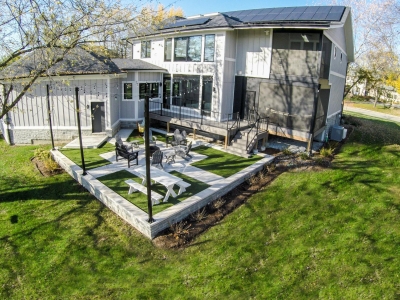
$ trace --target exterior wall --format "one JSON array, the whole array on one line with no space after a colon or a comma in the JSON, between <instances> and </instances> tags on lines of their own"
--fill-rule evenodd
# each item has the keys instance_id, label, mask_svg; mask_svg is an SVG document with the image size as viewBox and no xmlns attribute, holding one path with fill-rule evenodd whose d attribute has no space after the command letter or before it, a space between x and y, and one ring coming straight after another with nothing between
<instances>
[{"instance_id":1,"label":"exterior wall","mask_svg":"<svg viewBox=\"0 0 400 300\"><path fill-rule=\"evenodd\" d=\"M81 129L83 134L90 134L92 130L91 102L105 102L105 115L107 116L110 105L108 105L109 99L109 91L108 80L103 76L86 76L86 79L75 79L66 77L60 80L45 81L41 80L31 87L33 89L24 96L10 113L12 133L15 144L29 144L34 142L34 140L43 140L50 139L48 118L46 85L48 84L50 89L50 103L54 138L57 140L68 140L77 136L77 127L75 101L75 87L79 87L79 96L81 115ZM14 84L14 91L11 96L11 100L16 97L17 91L22 88L21 84ZM106 130L111 126L106 117Z\"/></svg>"},{"instance_id":2,"label":"exterior wall","mask_svg":"<svg viewBox=\"0 0 400 300\"><path fill-rule=\"evenodd\" d=\"M109 92L109 97L110 101L107 103L109 108L109 115L107 119L109 121L107 125L109 124L109 126L106 126L106 131L110 130L110 136L114 136L116 132L118 132L120 125L119 119L120 119L121 94L120 91L121 90L120 85L120 81L125 79L112 78L108 80Z\"/></svg>"},{"instance_id":3,"label":"exterior wall","mask_svg":"<svg viewBox=\"0 0 400 300\"><path fill-rule=\"evenodd\" d=\"M272 31L268 29L249 29L247 30L237 30L237 61L236 70L238 75L243 75L251 77L268 78L270 73L271 65L272 35ZM265 33L268 32L268 35Z\"/></svg>"},{"instance_id":4,"label":"exterior wall","mask_svg":"<svg viewBox=\"0 0 400 300\"><path fill-rule=\"evenodd\" d=\"M164 50L165 44L164 39L156 38L151 40L151 58L141 58L141 41L133 41L133 58L143 60L156 65L167 70L173 79L174 75L190 75L213 76L213 90L211 110L219 112L220 116L222 116L230 111L231 105L221 106L226 101L231 101L232 95L228 89L225 97L223 84L224 80L225 46L226 31L206 31L208 32L184 33L177 33L166 38L191 36L198 35L202 35L202 57L201 62L168 62L164 61ZM204 40L206 34L215 34L215 51L214 62L204 62ZM228 81L233 80L228 77L227 76ZM158 78L157 81L161 81L163 80ZM202 95L200 91L200 100ZM146 81L145 77L141 78ZM233 70L231 66L229 70ZM139 113L141 109L139 106ZM174 49L174 44L172 48Z\"/></svg>"},{"instance_id":5,"label":"exterior wall","mask_svg":"<svg viewBox=\"0 0 400 300\"><path fill-rule=\"evenodd\" d=\"M347 57L346 49L345 51L346 47L345 35L343 27L341 28L332 28L325 31L324 30L324 35L326 36L339 48L341 52L346 54Z\"/></svg>"}]
</instances>

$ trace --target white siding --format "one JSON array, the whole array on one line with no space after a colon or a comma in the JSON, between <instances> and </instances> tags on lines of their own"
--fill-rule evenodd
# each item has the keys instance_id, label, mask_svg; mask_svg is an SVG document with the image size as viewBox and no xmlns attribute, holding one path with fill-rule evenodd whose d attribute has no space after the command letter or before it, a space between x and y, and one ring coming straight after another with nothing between
<instances>
[{"instance_id":1,"label":"white siding","mask_svg":"<svg viewBox=\"0 0 400 300\"><path fill-rule=\"evenodd\" d=\"M252 29L250 30L238 30L237 47L237 65L236 70L239 75L243 75L251 77L269 78L271 63L271 57L272 45L271 38L272 32L264 29ZM268 31L268 36L266 33Z\"/></svg>"}]
</instances>

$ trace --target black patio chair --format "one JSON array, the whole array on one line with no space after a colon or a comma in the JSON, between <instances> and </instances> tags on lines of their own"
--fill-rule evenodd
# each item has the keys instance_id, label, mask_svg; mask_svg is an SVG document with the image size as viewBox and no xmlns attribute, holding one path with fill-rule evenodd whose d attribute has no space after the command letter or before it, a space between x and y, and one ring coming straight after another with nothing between
<instances>
[{"instance_id":1,"label":"black patio chair","mask_svg":"<svg viewBox=\"0 0 400 300\"><path fill-rule=\"evenodd\" d=\"M153 153L150 164L156 166L156 167L161 166L162 170L163 168L162 162L163 156L163 152L160 150L158 150Z\"/></svg>"},{"instance_id":2,"label":"black patio chair","mask_svg":"<svg viewBox=\"0 0 400 300\"><path fill-rule=\"evenodd\" d=\"M185 160L189 160L193 157L188 153L191 151L192 143L191 141L186 147L177 148L175 151L176 155L181 157L185 159Z\"/></svg>"}]
</instances>

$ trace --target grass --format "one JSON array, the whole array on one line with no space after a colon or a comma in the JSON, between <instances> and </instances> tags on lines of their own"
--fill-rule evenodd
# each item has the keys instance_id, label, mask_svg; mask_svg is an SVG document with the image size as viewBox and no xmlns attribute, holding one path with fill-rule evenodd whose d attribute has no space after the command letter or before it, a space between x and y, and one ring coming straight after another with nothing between
<instances>
[{"instance_id":1,"label":"grass","mask_svg":"<svg viewBox=\"0 0 400 300\"><path fill-rule=\"evenodd\" d=\"M36 146L10 147L0 140L0 299L7 299L214 299L316 299L396 299L400 297L400 187L400 124L354 117L359 124L332 163L332 168L316 172L305 171L289 172L281 175L268 187L253 197L218 224L197 238L193 244L182 250L164 250L155 248L149 241L91 196L66 174L45 178L40 176L30 161Z\"/></svg>"},{"instance_id":2,"label":"grass","mask_svg":"<svg viewBox=\"0 0 400 300\"><path fill-rule=\"evenodd\" d=\"M352 103L351 106L353 107L365 109L373 111L396 116L400 116L400 109L393 109L387 108L380 104L377 104L377 106L375 108L373 103Z\"/></svg>"},{"instance_id":3,"label":"grass","mask_svg":"<svg viewBox=\"0 0 400 300\"><path fill-rule=\"evenodd\" d=\"M249 158L242 158L235 155L204 146L200 146L193 149L192 151L207 156L207 159L206 159L193 163L192 166L199 168L223 177L226 178L231 176L235 174L241 170L253 164L262 158L262 157L256 155Z\"/></svg>"},{"instance_id":4,"label":"grass","mask_svg":"<svg viewBox=\"0 0 400 300\"><path fill-rule=\"evenodd\" d=\"M108 152L115 151L115 146L107 142L98 148L90 149L83 149L84 154L85 166L87 170L93 169L99 167L110 164L108 160L102 158L100 155ZM80 149L67 149L61 148L60 151L67 157L81 167L82 162L81 159L81 154Z\"/></svg>"},{"instance_id":5,"label":"grass","mask_svg":"<svg viewBox=\"0 0 400 300\"><path fill-rule=\"evenodd\" d=\"M140 192L136 192L128 195L129 186L124 182L129 179L132 179L141 184L142 179L125 170L123 170L98 178L101 182L118 194L132 203L147 213L148 212L147 199L147 195ZM185 192L175 198L171 196L169 197L168 202L160 202L160 204L153 206L153 215L167 208L179 203L187 198L196 194L209 187L209 185L175 171L169 173L178 177L191 184L191 186L187 188ZM164 196L167 191L165 186L156 183L152 185L152 190ZM175 187L174 191L178 194L179 188Z\"/></svg>"}]
</instances>

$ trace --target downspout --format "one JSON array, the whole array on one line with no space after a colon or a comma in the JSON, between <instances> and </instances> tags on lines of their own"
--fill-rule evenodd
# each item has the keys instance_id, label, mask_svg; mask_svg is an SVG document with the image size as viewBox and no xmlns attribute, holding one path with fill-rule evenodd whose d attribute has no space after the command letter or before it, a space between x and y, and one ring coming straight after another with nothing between
<instances>
[{"instance_id":1,"label":"downspout","mask_svg":"<svg viewBox=\"0 0 400 300\"><path fill-rule=\"evenodd\" d=\"M310 130L310 137L308 142L307 151L308 152L310 157L312 156L312 147L314 136L314 132L316 121L317 110L319 94L320 86L318 82L318 87L317 91L315 93L314 99L312 116ZM323 32L321 32L319 42L320 47L319 50L321 56L320 56L318 68L319 72L321 71L322 50L322 44L323 40L322 35L323 37ZM320 74L318 74L318 81L319 82Z\"/></svg>"},{"instance_id":2,"label":"downspout","mask_svg":"<svg viewBox=\"0 0 400 300\"><path fill-rule=\"evenodd\" d=\"M347 75L349 64L349 62L347 62L346 69L346 75L344 87L343 93L343 97L341 110L340 117L340 125L342 122L343 118L344 102L344 97L346 90L346 83Z\"/></svg>"}]
</instances>

